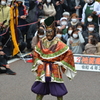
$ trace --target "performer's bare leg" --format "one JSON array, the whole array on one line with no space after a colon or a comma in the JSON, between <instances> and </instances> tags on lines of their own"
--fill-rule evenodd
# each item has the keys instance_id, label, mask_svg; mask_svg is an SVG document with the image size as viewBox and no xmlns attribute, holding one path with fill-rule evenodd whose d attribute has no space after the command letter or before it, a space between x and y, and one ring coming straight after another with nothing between
<instances>
[{"instance_id":1,"label":"performer's bare leg","mask_svg":"<svg viewBox=\"0 0 100 100\"><path fill-rule=\"evenodd\" d=\"M61 97L57 97L57 100L63 100L63 99L62 95Z\"/></svg>"},{"instance_id":2,"label":"performer's bare leg","mask_svg":"<svg viewBox=\"0 0 100 100\"><path fill-rule=\"evenodd\" d=\"M42 100L42 99L44 95L37 94L36 100Z\"/></svg>"}]
</instances>

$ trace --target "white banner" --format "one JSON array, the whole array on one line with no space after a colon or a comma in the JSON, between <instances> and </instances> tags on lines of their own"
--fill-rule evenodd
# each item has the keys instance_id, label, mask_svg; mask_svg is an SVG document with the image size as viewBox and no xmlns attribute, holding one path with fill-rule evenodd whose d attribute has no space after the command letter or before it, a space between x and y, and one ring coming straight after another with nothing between
<instances>
[{"instance_id":1,"label":"white banner","mask_svg":"<svg viewBox=\"0 0 100 100\"><path fill-rule=\"evenodd\" d=\"M75 68L76 70L89 71L95 71L100 72L100 56L94 55L88 55L78 54L74 54Z\"/></svg>"}]
</instances>

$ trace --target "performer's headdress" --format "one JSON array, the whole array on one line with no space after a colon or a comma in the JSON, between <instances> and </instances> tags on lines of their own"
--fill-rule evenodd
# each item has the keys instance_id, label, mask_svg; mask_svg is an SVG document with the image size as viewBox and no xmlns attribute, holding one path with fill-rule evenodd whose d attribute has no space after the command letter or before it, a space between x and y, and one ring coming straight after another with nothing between
<instances>
[{"instance_id":1,"label":"performer's headdress","mask_svg":"<svg viewBox=\"0 0 100 100\"><path fill-rule=\"evenodd\" d=\"M53 29L55 28L55 24L54 19L56 19L52 16L47 18L44 20L44 22L46 29L50 28Z\"/></svg>"}]
</instances>

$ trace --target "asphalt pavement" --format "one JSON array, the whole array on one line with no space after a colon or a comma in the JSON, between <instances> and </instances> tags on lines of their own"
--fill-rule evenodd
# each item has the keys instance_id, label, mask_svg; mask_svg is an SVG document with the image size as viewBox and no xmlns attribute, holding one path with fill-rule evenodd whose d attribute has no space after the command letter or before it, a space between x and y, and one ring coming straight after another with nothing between
<instances>
[{"instance_id":1,"label":"asphalt pavement","mask_svg":"<svg viewBox=\"0 0 100 100\"><path fill-rule=\"evenodd\" d=\"M0 74L0 100L36 100L36 93L35 95L32 91L31 93L31 87L35 80L35 76L31 71L32 63L26 63L22 60L18 60L10 64L11 69L17 73L16 75L12 75ZM68 90L68 94L66 94L63 98L63 100L100 100L100 72L89 72L81 71L77 71L77 74L73 80L71 82L64 74L63 77L64 81L66 86ZM50 95L46 95L43 99L44 100L57 100L56 97Z\"/></svg>"}]
</instances>

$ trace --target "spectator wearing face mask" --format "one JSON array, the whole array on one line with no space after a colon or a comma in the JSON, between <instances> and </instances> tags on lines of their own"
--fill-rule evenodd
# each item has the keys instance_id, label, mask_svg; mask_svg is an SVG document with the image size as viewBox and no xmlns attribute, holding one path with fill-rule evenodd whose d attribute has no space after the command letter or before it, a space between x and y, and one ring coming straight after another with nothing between
<instances>
[{"instance_id":1,"label":"spectator wearing face mask","mask_svg":"<svg viewBox=\"0 0 100 100\"><path fill-rule=\"evenodd\" d=\"M98 25L99 24L94 22L93 21L93 14L89 14L87 18L87 22L85 26L84 24L86 30L87 25L92 22L93 23L94 23L94 24L96 28L95 32L96 31L98 31L98 27L99 29Z\"/></svg>"},{"instance_id":2,"label":"spectator wearing face mask","mask_svg":"<svg viewBox=\"0 0 100 100\"><path fill-rule=\"evenodd\" d=\"M62 30L58 29L57 30L56 37L57 37L62 41L65 43L66 43L66 42L63 37L63 33Z\"/></svg>"},{"instance_id":3,"label":"spectator wearing face mask","mask_svg":"<svg viewBox=\"0 0 100 100\"><path fill-rule=\"evenodd\" d=\"M55 16L56 15L56 11L53 3L52 0L45 0L44 4L43 5L44 17L45 18L49 17L50 16Z\"/></svg>"},{"instance_id":4,"label":"spectator wearing face mask","mask_svg":"<svg viewBox=\"0 0 100 100\"><path fill-rule=\"evenodd\" d=\"M70 17L70 13L65 11L66 12L62 12L64 13L62 14L64 18L65 16L67 19L67 23L69 23Z\"/></svg>"},{"instance_id":5,"label":"spectator wearing face mask","mask_svg":"<svg viewBox=\"0 0 100 100\"><path fill-rule=\"evenodd\" d=\"M83 51L82 46L85 41L82 35L82 33L81 35L78 29L77 29L72 32L72 36L69 38L68 39L67 44L74 54L82 54Z\"/></svg>"},{"instance_id":6,"label":"spectator wearing face mask","mask_svg":"<svg viewBox=\"0 0 100 100\"><path fill-rule=\"evenodd\" d=\"M95 35L99 42L100 40L99 33L95 31L95 27L94 22L93 24L92 22L88 24L87 29L88 30L84 31L83 36L85 40L85 46L88 42L88 36L91 35Z\"/></svg>"},{"instance_id":7,"label":"spectator wearing face mask","mask_svg":"<svg viewBox=\"0 0 100 100\"><path fill-rule=\"evenodd\" d=\"M57 27L61 30L62 30L63 34L66 34L68 26L67 25L67 18L66 17L62 17L60 20L60 26Z\"/></svg>"},{"instance_id":8,"label":"spectator wearing face mask","mask_svg":"<svg viewBox=\"0 0 100 100\"><path fill-rule=\"evenodd\" d=\"M93 14L93 22L98 23L98 16L100 13L100 6L99 2L98 2L95 0L85 0L86 4L85 2L84 8L83 6L82 18L81 22L85 25L87 22L87 18L89 14Z\"/></svg>"},{"instance_id":9,"label":"spectator wearing face mask","mask_svg":"<svg viewBox=\"0 0 100 100\"><path fill-rule=\"evenodd\" d=\"M71 38L72 34L73 30L74 32L74 27L72 25L68 27L67 32L64 36L63 34L63 38L66 42L67 43L68 38Z\"/></svg>"},{"instance_id":10,"label":"spectator wearing face mask","mask_svg":"<svg viewBox=\"0 0 100 100\"><path fill-rule=\"evenodd\" d=\"M33 52L36 45L39 41L41 39L45 36L44 30L41 28L39 28L37 32L37 35L32 38L31 47L33 50Z\"/></svg>"},{"instance_id":11,"label":"spectator wearing face mask","mask_svg":"<svg viewBox=\"0 0 100 100\"><path fill-rule=\"evenodd\" d=\"M79 22L78 17L79 16L75 13L74 12L71 16L71 20L69 24L68 22L68 26L72 25L73 26L76 28L76 26Z\"/></svg>"},{"instance_id":12,"label":"spectator wearing face mask","mask_svg":"<svg viewBox=\"0 0 100 100\"><path fill-rule=\"evenodd\" d=\"M38 28L40 28L44 30L44 33L46 33L44 22L45 19L44 18L40 19L40 21L38 23ZM38 30L36 31L34 36L37 36Z\"/></svg>"},{"instance_id":13,"label":"spectator wearing face mask","mask_svg":"<svg viewBox=\"0 0 100 100\"><path fill-rule=\"evenodd\" d=\"M97 38L93 35L89 35L88 38L88 42L85 46L85 49L83 53L86 54L93 54L93 56L96 52L97 54L97 48L96 44L98 43Z\"/></svg>"}]
</instances>

